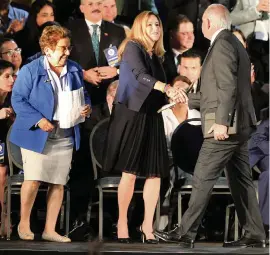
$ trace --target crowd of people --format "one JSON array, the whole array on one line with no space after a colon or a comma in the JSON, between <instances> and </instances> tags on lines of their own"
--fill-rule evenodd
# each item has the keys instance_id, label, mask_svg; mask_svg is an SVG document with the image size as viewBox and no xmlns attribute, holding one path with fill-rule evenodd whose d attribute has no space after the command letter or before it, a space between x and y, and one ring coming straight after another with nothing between
<instances>
[{"instance_id":1,"label":"crowd of people","mask_svg":"<svg viewBox=\"0 0 270 255\"><path fill-rule=\"evenodd\" d=\"M194 247L194 241L209 200L213 186L226 167L227 177L241 225L245 231L244 238L224 246L265 246L265 236L269 231L269 114L269 0L249 1L242 0L232 1L157 1L151 0L136 1L96 0L64 1L36 0L29 6L24 6L16 1L4 0L0 2L0 141L5 144L8 131L12 125L10 141L21 148L24 179L21 190L20 220L17 227L18 236L24 240L34 240L35 236L30 227L30 216L40 184L48 183L46 222L41 239L58 242L71 242L70 238L60 235L56 230L57 219L63 199L64 187L68 182L71 188L71 219L83 218L86 214L94 183L89 145L89 137L96 124L103 119L110 118L104 149L104 153L101 172L102 176L121 175L118 192L117 240L122 243L131 243L128 225L128 214L137 175L146 178L143 190L144 214L139 230L143 242L154 244L158 243L156 236L165 241L176 241L183 247ZM179 227L172 232L165 231L168 220L162 221L162 231L154 231L153 226L155 207L160 196L162 204L170 205L172 189L179 178L185 176L185 172L193 175L193 189L188 208ZM187 144L185 152L172 148L172 138L180 125L191 119L182 142ZM8 173L8 156L6 152L0 166L0 206L4 209L4 190ZM258 183L259 207L252 182L251 168L256 165L261 172ZM64 116L67 105L72 109L81 103L75 122ZM204 130L208 112L216 114L210 130ZM237 133L231 133L229 128L237 117ZM175 165L179 158L187 162L180 166ZM7 220L5 216L0 221L5 226ZM1 235L5 235L8 230L4 227ZM72 100L70 95L81 95ZM197 147L194 152L190 143Z\"/></svg>"}]
</instances>

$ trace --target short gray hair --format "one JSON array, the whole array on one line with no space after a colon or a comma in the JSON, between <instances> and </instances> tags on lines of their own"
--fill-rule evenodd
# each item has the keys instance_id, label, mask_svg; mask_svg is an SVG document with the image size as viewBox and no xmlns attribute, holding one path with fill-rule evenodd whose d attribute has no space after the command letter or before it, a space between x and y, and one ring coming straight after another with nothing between
<instances>
[{"instance_id":1,"label":"short gray hair","mask_svg":"<svg viewBox=\"0 0 270 255\"><path fill-rule=\"evenodd\" d=\"M232 23L228 9L224 6L220 4L213 4L209 6L206 11L207 13L208 18L214 26L218 29L223 29L221 28L227 29L231 29L231 23Z\"/></svg>"}]
</instances>

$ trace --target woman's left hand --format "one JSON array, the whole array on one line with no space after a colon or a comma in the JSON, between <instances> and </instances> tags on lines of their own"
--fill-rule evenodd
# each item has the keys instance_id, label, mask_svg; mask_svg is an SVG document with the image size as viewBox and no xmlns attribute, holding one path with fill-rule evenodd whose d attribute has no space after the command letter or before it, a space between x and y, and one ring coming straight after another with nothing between
<instances>
[{"instance_id":1,"label":"woman's left hand","mask_svg":"<svg viewBox=\"0 0 270 255\"><path fill-rule=\"evenodd\" d=\"M86 104L88 105L85 105L81 112L81 116L86 117L87 117L91 114L92 110L90 106L91 105Z\"/></svg>"}]
</instances>

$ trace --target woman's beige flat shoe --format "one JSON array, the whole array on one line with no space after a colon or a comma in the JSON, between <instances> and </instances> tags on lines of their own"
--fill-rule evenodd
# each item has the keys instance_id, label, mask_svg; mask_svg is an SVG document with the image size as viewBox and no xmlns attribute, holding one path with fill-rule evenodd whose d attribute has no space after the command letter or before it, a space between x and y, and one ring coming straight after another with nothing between
<instances>
[{"instance_id":1,"label":"woman's beige flat shoe","mask_svg":"<svg viewBox=\"0 0 270 255\"><path fill-rule=\"evenodd\" d=\"M19 226L18 224L17 230L18 234L20 238L20 239L24 240L28 240L29 241L34 240L34 233L30 232L31 233L24 233L20 232Z\"/></svg>"},{"instance_id":2,"label":"woman's beige flat shoe","mask_svg":"<svg viewBox=\"0 0 270 255\"><path fill-rule=\"evenodd\" d=\"M66 243L71 242L71 239L67 237L63 236L54 236L44 233L42 235L42 239L47 241L56 242Z\"/></svg>"}]
</instances>

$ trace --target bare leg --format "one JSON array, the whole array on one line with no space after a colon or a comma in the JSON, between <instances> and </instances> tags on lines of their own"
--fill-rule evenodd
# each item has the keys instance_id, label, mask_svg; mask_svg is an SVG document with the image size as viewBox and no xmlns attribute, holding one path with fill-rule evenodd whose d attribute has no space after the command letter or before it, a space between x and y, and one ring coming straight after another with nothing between
<instances>
[{"instance_id":1,"label":"bare leg","mask_svg":"<svg viewBox=\"0 0 270 255\"><path fill-rule=\"evenodd\" d=\"M63 199L64 192L64 188L63 185L60 185L50 184L47 196L47 209L46 222L44 231L46 234L53 235L58 235L55 231L57 220L62 203Z\"/></svg>"},{"instance_id":2,"label":"bare leg","mask_svg":"<svg viewBox=\"0 0 270 255\"><path fill-rule=\"evenodd\" d=\"M144 184L143 196L145 208L144 215L144 220L142 225L142 229L146 236L146 239L155 239L154 235L152 234L153 230L153 221L155 210L159 196L160 188L160 178L148 178L150 179L146 179L145 186Z\"/></svg>"},{"instance_id":3,"label":"bare leg","mask_svg":"<svg viewBox=\"0 0 270 255\"><path fill-rule=\"evenodd\" d=\"M136 178L136 176L132 174L124 173L123 171L121 180L118 189L118 205L119 209L118 230L118 238L128 238L129 236L128 232L127 217L128 208L132 198L134 190L134 186Z\"/></svg>"},{"instance_id":4,"label":"bare leg","mask_svg":"<svg viewBox=\"0 0 270 255\"><path fill-rule=\"evenodd\" d=\"M27 233L32 233L30 227L30 217L32 208L38 191L40 185L40 181L24 181L22 185L21 192L21 217L19 225L20 231L22 233L29 234Z\"/></svg>"}]
</instances>

